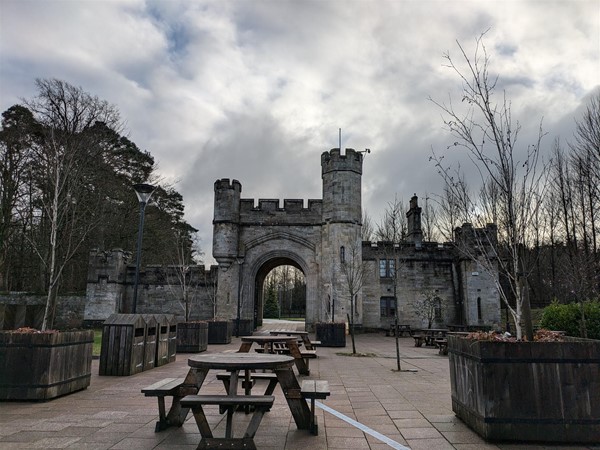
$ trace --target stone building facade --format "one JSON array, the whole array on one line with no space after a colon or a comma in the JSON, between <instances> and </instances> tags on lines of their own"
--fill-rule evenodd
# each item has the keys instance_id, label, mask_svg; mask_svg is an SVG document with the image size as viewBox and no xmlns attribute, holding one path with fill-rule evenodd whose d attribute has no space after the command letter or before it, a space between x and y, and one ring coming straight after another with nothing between
<instances>
[{"instance_id":1,"label":"stone building facade","mask_svg":"<svg viewBox=\"0 0 600 450\"><path fill-rule=\"evenodd\" d=\"M416 196L412 197L407 215L409 232L404 243L361 242L362 213L361 192L363 153L350 149L333 149L321 155L322 198L313 200L285 199L282 205L278 199L242 199L242 185L238 180L220 179L214 183L213 256L219 264L208 271L197 269L195 318L237 318L260 325L264 306L263 285L267 274L278 265L291 265L302 271L306 281L306 328L311 331L316 321L344 321L353 308L356 325L372 329L387 328L395 317L396 297L400 322L416 327L427 326L417 307L426 295L436 300L434 325L441 326L451 323L488 326L500 323L500 300L493 277L464 255L456 244L424 242L421 227L421 209ZM94 252L90 258L86 313L86 320L100 320L115 312L131 311L133 268L125 252ZM142 269L137 312L182 314L180 302L172 289L167 288L168 268L150 267ZM481 237L486 237L486 242L494 242L496 229L491 225L484 229L475 229L467 224L456 231L462 244L476 246L484 253ZM351 304L346 267L354 261L366 270L365 280Z\"/></svg>"}]
</instances>

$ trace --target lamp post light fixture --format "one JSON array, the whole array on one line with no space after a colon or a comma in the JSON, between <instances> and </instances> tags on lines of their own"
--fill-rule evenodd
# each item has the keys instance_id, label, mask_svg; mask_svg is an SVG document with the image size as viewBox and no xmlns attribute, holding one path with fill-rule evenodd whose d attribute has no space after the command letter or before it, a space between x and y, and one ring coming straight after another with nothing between
<instances>
[{"instance_id":1,"label":"lamp post light fixture","mask_svg":"<svg viewBox=\"0 0 600 450\"><path fill-rule=\"evenodd\" d=\"M136 265L134 285L133 302L132 312L136 314L138 287L141 256L142 239L145 213L145 208L152 195L156 188L155 186L148 184L135 184L133 187L136 193L139 202L140 210L140 219L138 231L137 248Z\"/></svg>"}]
</instances>

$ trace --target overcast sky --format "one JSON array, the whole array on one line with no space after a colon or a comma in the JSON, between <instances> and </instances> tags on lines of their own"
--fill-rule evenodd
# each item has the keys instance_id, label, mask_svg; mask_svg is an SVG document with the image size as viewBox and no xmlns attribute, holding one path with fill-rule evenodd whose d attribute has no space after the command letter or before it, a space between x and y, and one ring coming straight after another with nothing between
<instances>
[{"instance_id":1,"label":"overcast sky","mask_svg":"<svg viewBox=\"0 0 600 450\"><path fill-rule=\"evenodd\" d=\"M494 0L462 1L440 0L297 0L179 1L105 0L0 0L0 110L35 95L35 78L60 78L116 105L126 121L129 138L156 158L161 176L183 194L187 220L200 231L203 250L210 256L212 243L213 181L232 177L241 181L243 198L321 198L320 153L338 146L338 130L342 128L342 147L373 151L364 159L363 206L376 221L394 195L408 200L412 194L440 193L441 181L429 159L432 148L441 153L453 140L444 130L440 111L427 97L443 100L461 88L458 79L444 64L443 53L458 57L456 41L472 52L477 37L486 30L485 44L491 56L491 71L500 75L500 84L512 101L513 115L522 124L524 146L537 129L541 118L547 135L542 145L549 151L556 136L568 141L587 97L600 85L600 0Z\"/></svg>"}]
</instances>

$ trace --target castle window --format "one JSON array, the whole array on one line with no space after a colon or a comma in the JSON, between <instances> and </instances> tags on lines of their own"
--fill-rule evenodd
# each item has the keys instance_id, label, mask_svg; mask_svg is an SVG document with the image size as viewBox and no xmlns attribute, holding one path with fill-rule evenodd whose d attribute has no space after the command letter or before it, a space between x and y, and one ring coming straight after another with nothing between
<instances>
[{"instance_id":1,"label":"castle window","mask_svg":"<svg viewBox=\"0 0 600 450\"><path fill-rule=\"evenodd\" d=\"M379 262L379 274L381 278L392 277L395 275L395 260L393 259L387 260L382 258Z\"/></svg>"},{"instance_id":2,"label":"castle window","mask_svg":"<svg viewBox=\"0 0 600 450\"><path fill-rule=\"evenodd\" d=\"M340 248L340 260L343 264L345 261L345 248L346 247L342 246Z\"/></svg>"},{"instance_id":3,"label":"castle window","mask_svg":"<svg viewBox=\"0 0 600 450\"><path fill-rule=\"evenodd\" d=\"M394 297L380 297L380 317L395 317L396 311L396 301Z\"/></svg>"},{"instance_id":4,"label":"castle window","mask_svg":"<svg viewBox=\"0 0 600 450\"><path fill-rule=\"evenodd\" d=\"M481 301L481 297L478 297L477 300L477 312L478 320L482 320L482 312Z\"/></svg>"}]
</instances>

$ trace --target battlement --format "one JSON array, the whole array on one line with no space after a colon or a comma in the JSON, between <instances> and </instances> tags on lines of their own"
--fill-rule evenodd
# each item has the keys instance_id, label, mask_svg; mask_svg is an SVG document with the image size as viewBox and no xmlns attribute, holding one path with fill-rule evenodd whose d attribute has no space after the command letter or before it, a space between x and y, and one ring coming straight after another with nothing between
<instances>
[{"instance_id":1,"label":"battlement","mask_svg":"<svg viewBox=\"0 0 600 450\"><path fill-rule=\"evenodd\" d=\"M341 155L340 148L335 148L321 154L322 175L334 171L351 171L356 173L362 175L362 167L363 157L362 153L350 148L346 149L345 155Z\"/></svg>"},{"instance_id":2,"label":"battlement","mask_svg":"<svg viewBox=\"0 0 600 450\"><path fill-rule=\"evenodd\" d=\"M215 181L214 186L215 191L228 189L236 191L241 194L242 187L239 181L234 179L230 181L231 180L227 178L223 178Z\"/></svg>"},{"instance_id":3,"label":"battlement","mask_svg":"<svg viewBox=\"0 0 600 450\"><path fill-rule=\"evenodd\" d=\"M120 249L114 249L110 251L104 251L97 249L91 249L88 264L88 282L97 282L101 278L110 283L118 283L124 281L124 270L131 259L131 253Z\"/></svg>"},{"instance_id":4,"label":"battlement","mask_svg":"<svg viewBox=\"0 0 600 450\"><path fill-rule=\"evenodd\" d=\"M282 208L279 199L259 199L256 207L254 199L240 199L240 224L254 224L258 223L275 225L282 224L288 225L301 224L312 224L316 225L321 223L322 205L322 200L309 199L306 209L304 206L304 200L300 199L284 199Z\"/></svg>"},{"instance_id":5,"label":"battlement","mask_svg":"<svg viewBox=\"0 0 600 450\"><path fill-rule=\"evenodd\" d=\"M408 242L394 243L390 241L380 241L376 242L364 241L362 243L364 253L365 249L369 249L375 252L380 252L384 251L390 253L415 249L419 251L430 251L453 250L455 246L451 243L425 242L421 242L420 245L413 242Z\"/></svg>"},{"instance_id":6,"label":"battlement","mask_svg":"<svg viewBox=\"0 0 600 450\"><path fill-rule=\"evenodd\" d=\"M482 250L487 247L495 247L497 244L497 226L494 224L488 224L484 227L480 228L475 228L469 223L464 223L461 227L457 227L454 231L455 239L456 244L460 247L470 247Z\"/></svg>"}]
</instances>

